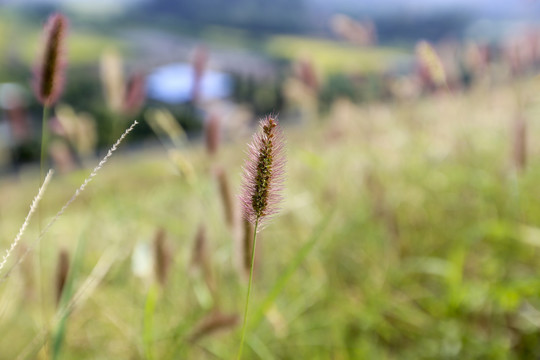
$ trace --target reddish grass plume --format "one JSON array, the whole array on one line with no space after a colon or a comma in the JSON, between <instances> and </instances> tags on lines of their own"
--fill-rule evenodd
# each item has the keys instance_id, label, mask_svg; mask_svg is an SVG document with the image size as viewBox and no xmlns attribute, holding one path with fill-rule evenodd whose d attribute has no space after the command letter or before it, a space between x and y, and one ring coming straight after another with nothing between
<instances>
[{"instance_id":1,"label":"reddish grass plume","mask_svg":"<svg viewBox=\"0 0 540 360\"><path fill-rule=\"evenodd\" d=\"M273 116L267 116L260 124L261 131L254 135L248 149L248 158L243 168L243 173L242 192L240 196L244 217L253 224L257 223L262 223L270 218L278 212L280 203L282 199L281 191L283 187L285 166L284 145L284 138L277 119Z\"/></svg>"},{"instance_id":2,"label":"reddish grass plume","mask_svg":"<svg viewBox=\"0 0 540 360\"><path fill-rule=\"evenodd\" d=\"M59 98L63 89L64 81L64 74L66 65L65 52L65 41L68 25L67 18L61 14L57 13L50 16L44 28L44 45L42 57L35 69L34 80L34 90L38 99L43 105L48 106L53 105Z\"/></svg>"}]
</instances>

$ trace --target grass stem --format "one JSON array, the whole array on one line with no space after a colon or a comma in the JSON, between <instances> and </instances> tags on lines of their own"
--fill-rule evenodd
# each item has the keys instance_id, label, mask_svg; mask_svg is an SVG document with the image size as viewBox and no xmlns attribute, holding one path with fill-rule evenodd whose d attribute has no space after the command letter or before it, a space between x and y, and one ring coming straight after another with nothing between
<instances>
[{"instance_id":1,"label":"grass stem","mask_svg":"<svg viewBox=\"0 0 540 360\"><path fill-rule=\"evenodd\" d=\"M242 330L241 335L241 339L238 352L237 360L240 360L242 356L243 346L244 342L247 322L248 308L251 289L252 283L254 264L255 253L256 243L256 238L259 219L257 218L255 222L253 239L253 243L251 251L251 259L250 274L249 279L246 299L244 313Z\"/></svg>"},{"instance_id":2,"label":"grass stem","mask_svg":"<svg viewBox=\"0 0 540 360\"><path fill-rule=\"evenodd\" d=\"M42 136L41 143L40 166L40 183L44 183L43 182L45 175L45 169L47 158L47 145L48 140L47 121L49 113L49 107L45 105L43 106L42 123Z\"/></svg>"},{"instance_id":3,"label":"grass stem","mask_svg":"<svg viewBox=\"0 0 540 360\"><path fill-rule=\"evenodd\" d=\"M43 104L42 121L42 133L41 142L40 165L40 183L43 183L45 179L45 169L47 161L48 134L47 123L49 112L49 106ZM43 265L44 260L40 245L38 244L37 254L38 252L38 269L39 267L38 280L40 285L41 301L41 307L42 321L44 329L48 328L46 317L45 299L46 295L45 285L42 280L43 276L42 275L44 270ZM42 232L43 208L42 204L39 204L37 209L38 221L38 231ZM46 348L47 344L45 344Z\"/></svg>"}]
</instances>

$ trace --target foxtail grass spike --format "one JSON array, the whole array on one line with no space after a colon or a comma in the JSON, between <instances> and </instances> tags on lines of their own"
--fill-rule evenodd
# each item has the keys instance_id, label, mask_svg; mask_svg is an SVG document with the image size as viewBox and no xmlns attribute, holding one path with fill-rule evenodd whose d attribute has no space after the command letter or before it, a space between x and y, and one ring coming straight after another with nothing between
<instances>
[{"instance_id":1,"label":"foxtail grass spike","mask_svg":"<svg viewBox=\"0 0 540 360\"><path fill-rule=\"evenodd\" d=\"M253 274L257 235L258 227L278 211L278 205L282 198L281 191L283 185L285 161L284 152L284 139L277 120L272 116L268 116L260 122L261 132L255 134L248 150L248 158L245 164L242 186L242 193L240 197L243 207L244 218L254 225L253 238L251 249L251 260L248 285L244 310L243 322L237 360L241 359L245 337L249 304Z\"/></svg>"},{"instance_id":2,"label":"foxtail grass spike","mask_svg":"<svg viewBox=\"0 0 540 360\"><path fill-rule=\"evenodd\" d=\"M282 199L281 192L283 186L285 161L284 152L284 139L277 119L271 116L268 116L260 122L261 132L255 134L248 150L248 158L244 166L243 171L242 193L240 197L243 208L243 215L253 224L257 223L262 224L279 210L278 205Z\"/></svg>"},{"instance_id":3,"label":"foxtail grass spike","mask_svg":"<svg viewBox=\"0 0 540 360\"><path fill-rule=\"evenodd\" d=\"M130 77L126 89L125 93L125 97L123 107L124 112L129 115L133 115L137 113L141 108L144 104L146 95L145 92L145 76L141 73L136 73Z\"/></svg>"},{"instance_id":4,"label":"foxtail grass spike","mask_svg":"<svg viewBox=\"0 0 540 360\"><path fill-rule=\"evenodd\" d=\"M44 45L42 57L35 71L34 80L34 88L37 98L43 105L48 106L53 105L58 99L62 91L64 80L64 74L66 62L65 59L65 40L68 24L67 18L63 15L58 13L49 17L44 29Z\"/></svg>"},{"instance_id":5,"label":"foxtail grass spike","mask_svg":"<svg viewBox=\"0 0 540 360\"><path fill-rule=\"evenodd\" d=\"M215 286L214 275L213 273L211 259L209 246L207 238L205 226L201 224L198 229L193 246L190 269L193 272L197 271L201 273L209 290L214 294Z\"/></svg>"},{"instance_id":6,"label":"foxtail grass spike","mask_svg":"<svg viewBox=\"0 0 540 360\"><path fill-rule=\"evenodd\" d=\"M215 310L203 318L196 324L189 337L189 342L195 342L203 337L211 335L217 332L226 330L231 329L238 325L239 321L239 316L236 314L226 314L221 312L217 310Z\"/></svg>"},{"instance_id":7,"label":"foxtail grass spike","mask_svg":"<svg viewBox=\"0 0 540 360\"><path fill-rule=\"evenodd\" d=\"M420 41L416 47L416 52L419 61L421 65L426 69L431 80L435 85L439 86L443 86L447 84L446 73L442 62L440 58L434 48L426 41Z\"/></svg>"},{"instance_id":8,"label":"foxtail grass spike","mask_svg":"<svg viewBox=\"0 0 540 360\"><path fill-rule=\"evenodd\" d=\"M216 169L216 174L218 182L220 195L222 199L225 217L227 224L230 229L233 229L236 221L235 216L235 206L234 201L226 171L221 167Z\"/></svg>"},{"instance_id":9,"label":"foxtail grass spike","mask_svg":"<svg viewBox=\"0 0 540 360\"><path fill-rule=\"evenodd\" d=\"M108 49L102 55L100 61L100 75L106 102L109 109L115 113L119 112L122 110L125 97L125 85L122 61L120 54L116 51L112 49Z\"/></svg>"},{"instance_id":10,"label":"foxtail grass spike","mask_svg":"<svg viewBox=\"0 0 540 360\"><path fill-rule=\"evenodd\" d=\"M198 46L194 51L191 62L193 70L193 75L192 100L195 104L201 100L202 84L202 80L207 66L209 54L207 48L204 46Z\"/></svg>"},{"instance_id":11,"label":"foxtail grass spike","mask_svg":"<svg viewBox=\"0 0 540 360\"><path fill-rule=\"evenodd\" d=\"M513 158L514 166L518 172L522 172L526 169L527 163L527 126L525 118L521 115L519 115L514 119L513 140Z\"/></svg>"},{"instance_id":12,"label":"foxtail grass spike","mask_svg":"<svg viewBox=\"0 0 540 360\"><path fill-rule=\"evenodd\" d=\"M205 226L201 224L198 229L195 238L193 247L190 267L193 269L196 268L204 268L206 263L208 262L208 247L206 235L206 230Z\"/></svg>"},{"instance_id":13,"label":"foxtail grass spike","mask_svg":"<svg viewBox=\"0 0 540 360\"><path fill-rule=\"evenodd\" d=\"M154 262L156 278L161 285L165 287L169 273L171 262L171 255L166 242L166 234L163 228L160 228L156 233L154 240L154 254L155 258Z\"/></svg>"},{"instance_id":14,"label":"foxtail grass spike","mask_svg":"<svg viewBox=\"0 0 540 360\"><path fill-rule=\"evenodd\" d=\"M204 132L205 134L205 140L207 152L210 156L215 156L218 151L220 140L220 118L215 114L210 114L207 118L205 122Z\"/></svg>"},{"instance_id":15,"label":"foxtail grass spike","mask_svg":"<svg viewBox=\"0 0 540 360\"><path fill-rule=\"evenodd\" d=\"M55 288L56 302L57 306L59 305L61 300L62 296L68 276L69 268L69 254L66 249L62 249L59 254L57 264L55 280Z\"/></svg>"}]
</instances>

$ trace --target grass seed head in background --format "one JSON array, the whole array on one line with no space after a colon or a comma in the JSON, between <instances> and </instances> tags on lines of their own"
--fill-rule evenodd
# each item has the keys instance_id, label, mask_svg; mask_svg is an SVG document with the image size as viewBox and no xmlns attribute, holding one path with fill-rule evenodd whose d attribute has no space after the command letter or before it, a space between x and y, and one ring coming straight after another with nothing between
<instances>
[{"instance_id":1,"label":"grass seed head in background","mask_svg":"<svg viewBox=\"0 0 540 360\"><path fill-rule=\"evenodd\" d=\"M446 75L444 67L442 62L434 48L426 41L420 41L416 47L416 52L419 63L422 69L426 71L429 78L435 86L442 86L446 85Z\"/></svg>"},{"instance_id":2,"label":"grass seed head in background","mask_svg":"<svg viewBox=\"0 0 540 360\"><path fill-rule=\"evenodd\" d=\"M190 265L190 268L193 270L197 268L204 268L206 263L208 262L209 253L207 240L206 235L206 230L205 226L201 224L198 229L195 237L193 247Z\"/></svg>"},{"instance_id":3,"label":"grass seed head in background","mask_svg":"<svg viewBox=\"0 0 540 360\"><path fill-rule=\"evenodd\" d=\"M193 77L192 98L192 102L196 103L200 100L202 87L202 80L207 67L209 55L207 48L204 46L197 46L193 52L191 62L193 70Z\"/></svg>"},{"instance_id":4,"label":"grass seed head in background","mask_svg":"<svg viewBox=\"0 0 540 360\"><path fill-rule=\"evenodd\" d=\"M321 83L312 61L308 57L298 60L294 66L294 72L296 77L308 88L315 94L319 93Z\"/></svg>"},{"instance_id":5,"label":"grass seed head in background","mask_svg":"<svg viewBox=\"0 0 540 360\"><path fill-rule=\"evenodd\" d=\"M116 50L106 50L102 55L100 61L100 76L105 97L109 110L116 113L120 112L122 109L125 96L125 85L123 69L122 58Z\"/></svg>"},{"instance_id":6,"label":"grass seed head in background","mask_svg":"<svg viewBox=\"0 0 540 360\"><path fill-rule=\"evenodd\" d=\"M165 287L169 273L172 259L170 250L166 241L166 234L163 228L157 229L154 239L154 262L155 272L156 278L161 285Z\"/></svg>"},{"instance_id":7,"label":"grass seed head in background","mask_svg":"<svg viewBox=\"0 0 540 360\"><path fill-rule=\"evenodd\" d=\"M189 337L189 342L195 342L203 337L211 335L217 332L222 331L229 330L237 326L239 322L239 316L236 314L226 314L219 311L215 310L201 319L195 326L191 333Z\"/></svg>"},{"instance_id":8,"label":"grass seed head in background","mask_svg":"<svg viewBox=\"0 0 540 360\"><path fill-rule=\"evenodd\" d=\"M243 211L245 218L254 224L263 222L273 215L278 211L278 206L282 198L281 194L284 178L285 157L284 156L284 142L283 135L278 122L273 116L268 116L260 122L261 132L255 134L248 150L248 158L244 166L243 171L242 193L240 197L243 207Z\"/></svg>"},{"instance_id":9,"label":"grass seed head in background","mask_svg":"<svg viewBox=\"0 0 540 360\"><path fill-rule=\"evenodd\" d=\"M235 214L236 214L234 201L232 193L226 171L223 167L218 167L216 170L216 175L218 182L220 195L222 200L223 204L224 213L227 224L230 229L234 229L236 223Z\"/></svg>"},{"instance_id":10,"label":"grass seed head in background","mask_svg":"<svg viewBox=\"0 0 540 360\"><path fill-rule=\"evenodd\" d=\"M201 224L198 229L195 237L189 269L192 274L201 274L209 290L214 294L215 287L215 283L212 269L211 256L207 236L206 227Z\"/></svg>"},{"instance_id":11,"label":"grass seed head in background","mask_svg":"<svg viewBox=\"0 0 540 360\"><path fill-rule=\"evenodd\" d=\"M513 159L514 167L518 172L522 172L526 169L527 163L527 127L525 118L519 113L514 119L513 126Z\"/></svg>"},{"instance_id":12,"label":"grass seed head in background","mask_svg":"<svg viewBox=\"0 0 540 360\"><path fill-rule=\"evenodd\" d=\"M206 119L204 129L206 147L208 155L212 157L217 154L220 142L221 122L219 117L215 114L210 113Z\"/></svg>"},{"instance_id":13,"label":"grass seed head in background","mask_svg":"<svg viewBox=\"0 0 540 360\"><path fill-rule=\"evenodd\" d=\"M49 106L55 103L58 99L62 91L64 80L64 74L66 62L65 59L65 38L68 26L68 22L65 16L61 14L55 14L50 16L44 28L44 47L42 57L35 71L34 78L34 90L39 101L45 106Z\"/></svg>"},{"instance_id":14,"label":"grass seed head in background","mask_svg":"<svg viewBox=\"0 0 540 360\"><path fill-rule=\"evenodd\" d=\"M56 305L60 304L60 299L61 301L63 291L68 277L69 267L69 254L66 249L62 249L59 253L58 258L55 279L55 285Z\"/></svg>"},{"instance_id":15,"label":"grass seed head in background","mask_svg":"<svg viewBox=\"0 0 540 360\"><path fill-rule=\"evenodd\" d=\"M134 73L130 78L127 85L126 89L124 102L123 107L123 111L128 115L132 115L137 114L145 102L145 76L141 73Z\"/></svg>"}]
</instances>

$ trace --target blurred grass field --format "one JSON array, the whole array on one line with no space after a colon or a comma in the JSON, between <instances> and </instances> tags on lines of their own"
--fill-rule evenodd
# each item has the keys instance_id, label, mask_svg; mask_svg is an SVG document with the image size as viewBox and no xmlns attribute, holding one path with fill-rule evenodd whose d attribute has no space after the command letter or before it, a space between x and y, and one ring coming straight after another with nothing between
<instances>
[{"instance_id":1,"label":"blurred grass field","mask_svg":"<svg viewBox=\"0 0 540 360\"><path fill-rule=\"evenodd\" d=\"M540 147L535 139L539 129L538 78L492 88L478 87L464 94L440 93L417 102L353 104L346 100L337 101L326 115L306 126L284 124L287 141L287 179L283 212L261 232L259 262L254 282L245 355L250 359L502 359L537 358L540 354L540 264L538 260L540 241L540 161ZM245 280L237 275L233 264L235 255L234 237L226 226L216 181L209 171L210 164L202 146L193 146L182 151L195 168L196 179L191 183L177 173L162 149L116 154L84 193L51 229L39 246L39 256L34 253L0 285L0 347L3 358L45 358L57 333L54 318L54 276L58 249L81 254L72 273L74 291L81 288L100 259L108 263L102 282L68 315L60 359L201 359L232 359L238 347L239 327L189 342L197 323L216 306L222 313L241 314L244 302ZM16 234L38 185L38 173L30 169L21 182L10 177L0 179L0 243L5 249ZM139 279L132 272L132 251L141 242L150 245L157 229L163 227L175 258L167 286L157 292L151 276ZM194 238L200 224L206 224L217 291L216 301L210 298L201 281L188 271ZM55 177L42 202L42 222L51 218L89 173L89 169ZM517 113L527 118L529 131L529 166L522 175L512 169L510 128ZM247 138L223 146L216 162L225 167L235 190L238 186ZM22 241L29 247L39 233L37 216ZM35 285L24 285L23 269L30 266ZM153 316L149 316L148 295L157 296Z\"/></svg>"},{"instance_id":2,"label":"blurred grass field","mask_svg":"<svg viewBox=\"0 0 540 360\"><path fill-rule=\"evenodd\" d=\"M7 59L17 59L23 61L25 65L31 66L35 63L36 56L39 52L41 37L41 29L43 24L23 19L20 15L10 12L0 12L0 52L9 55L1 57L0 61L4 61ZM96 32L95 29L74 28L70 27L68 41L66 47L67 51L66 55L71 65L76 65L94 64L98 61L101 54L106 48L114 48L127 49L127 45L117 38L109 36L105 34Z\"/></svg>"},{"instance_id":3,"label":"blurred grass field","mask_svg":"<svg viewBox=\"0 0 540 360\"><path fill-rule=\"evenodd\" d=\"M307 56L319 70L325 73L381 73L388 68L389 65L404 57L411 56L404 50L392 47L360 47L345 43L341 43L334 41L319 39L296 36L287 36L283 35L270 38L266 45L266 50L271 54L278 57L290 60L297 60Z\"/></svg>"}]
</instances>

